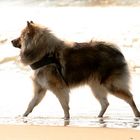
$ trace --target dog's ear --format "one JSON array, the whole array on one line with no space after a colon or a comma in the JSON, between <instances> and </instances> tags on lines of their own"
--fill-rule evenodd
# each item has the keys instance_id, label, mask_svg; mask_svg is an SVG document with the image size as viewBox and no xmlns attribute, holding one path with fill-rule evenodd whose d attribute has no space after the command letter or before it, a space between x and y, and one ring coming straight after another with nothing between
<instances>
[{"instance_id":1,"label":"dog's ear","mask_svg":"<svg viewBox=\"0 0 140 140\"><path fill-rule=\"evenodd\" d=\"M33 35L35 31L33 25L33 21L29 21L31 22L27 21L28 34L29 35Z\"/></svg>"},{"instance_id":2,"label":"dog's ear","mask_svg":"<svg viewBox=\"0 0 140 140\"><path fill-rule=\"evenodd\" d=\"M31 22L27 21L27 27L30 27L28 28L32 27L33 21L29 21Z\"/></svg>"},{"instance_id":3,"label":"dog's ear","mask_svg":"<svg viewBox=\"0 0 140 140\"><path fill-rule=\"evenodd\" d=\"M34 24L33 20L32 22L31 20L30 23Z\"/></svg>"}]
</instances>

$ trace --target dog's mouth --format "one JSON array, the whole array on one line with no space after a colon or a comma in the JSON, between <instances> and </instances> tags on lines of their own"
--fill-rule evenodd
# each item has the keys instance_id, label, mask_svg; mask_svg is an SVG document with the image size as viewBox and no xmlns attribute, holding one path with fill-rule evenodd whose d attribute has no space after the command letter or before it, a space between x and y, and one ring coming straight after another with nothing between
<instances>
[{"instance_id":1,"label":"dog's mouth","mask_svg":"<svg viewBox=\"0 0 140 140\"><path fill-rule=\"evenodd\" d=\"M18 38L11 41L11 42L13 46L17 48L21 48L20 38Z\"/></svg>"}]
</instances>

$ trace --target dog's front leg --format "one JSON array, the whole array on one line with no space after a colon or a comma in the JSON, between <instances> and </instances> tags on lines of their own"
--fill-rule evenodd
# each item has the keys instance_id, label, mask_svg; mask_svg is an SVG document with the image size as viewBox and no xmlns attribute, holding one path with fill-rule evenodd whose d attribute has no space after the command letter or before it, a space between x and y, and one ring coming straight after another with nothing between
<instances>
[{"instance_id":1,"label":"dog's front leg","mask_svg":"<svg viewBox=\"0 0 140 140\"><path fill-rule=\"evenodd\" d=\"M56 92L54 92L60 103L63 109L64 113L64 119L67 120L70 118L69 109L69 90L65 89L58 89L58 91Z\"/></svg>"},{"instance_id":2,"label":"dog's front leg","mask_svg":"<svg viewBox=\"0 0 140 140\"><path fill-rule=\"evenodd\" d=\"M35 106L36 106L40 103L44 96L46 92L46 89L44 89L38 84L34 81L34 95L28 106L27 110L26 111L23 115L24 117L29 115L29 113L31 113Z\"/></svg>"}]
</instances>

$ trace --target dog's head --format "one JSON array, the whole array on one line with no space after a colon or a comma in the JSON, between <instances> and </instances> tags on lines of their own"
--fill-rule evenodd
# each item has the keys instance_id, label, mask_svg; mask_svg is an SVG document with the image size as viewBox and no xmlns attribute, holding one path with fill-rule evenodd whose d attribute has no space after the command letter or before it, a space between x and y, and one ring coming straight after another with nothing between
<instances>
[{"instance_id":1,"label":"dog's head","mask_svg":"<svg viewBox=\"0 0 140 140\"><path fill-rule=\"evenodd\" d=\"M11 41L12 45L17 48L21 49L20 52L20 58L22 63L26 65L29 65L34 63L35 62L36 62L42 58L46 52L45 49L45 42L43 37L44 35L43 36L45 29L45 28L38 25L34 23L32 22L34 21L27 21L27 25L22 31L20 37L17 38Z\"/></svg>"},{"instance_id":2,"label":"dog's head","mask_svg":"<svg viewBox=\"0 0 140 140\"><path fill-rule=\"evenodd\" d=\"M34 25L33 21L29 21L31 22L27 21L27 27L24 29L23 30L20 36L20 37L17 38L11 41L12 45L17 48L20 48L21 49L22 44L20 43L24 42L23 39L26 38L27 39L33 37L34 30L33 29L33 23Z\"/></svg>"}]
</instances>

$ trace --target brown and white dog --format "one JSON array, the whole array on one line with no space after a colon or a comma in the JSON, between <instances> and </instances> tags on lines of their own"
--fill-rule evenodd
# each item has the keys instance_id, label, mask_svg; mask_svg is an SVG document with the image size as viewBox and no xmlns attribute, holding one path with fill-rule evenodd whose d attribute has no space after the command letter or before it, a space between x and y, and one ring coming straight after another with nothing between
<instances>
[{"instance_id":1,"label":"brown and white dog","mask_svg":"<svg viewBox=\"0 0 140 140\"><path fill-rule=\"evenodd\" d=\"M113 95L122 99L128 103L132 109L136 117L140 117L140 113L137 108L134 101L129 89L129 72L127 64L123 55L118 48L114 45L109 43L96 41L88 43L78 43L74 42L70 45L59 39L54 35L51 32L48 28L41 26L36 24L32 22L27 22L27 26L23 30L20 37L12 41L13 46L21 49L20 54L21 62L26 65L30 65L34 72L33 82L34 84L34 96L29 105L24 115L25 116L32 112L33 108L40 103L44 96L47 90L51 90L57 97L64 111L64 116L66 120L70 117L69 110L69 95L70 89L74 87L79 86L86 84L90 87L93 92L93 95L97 98L101 105L101 110L98 117L102 117L104 114L109 104L107 97L108 93ZM80 92L79 95L80 98Z\"/></svg>"}]
</instances>

